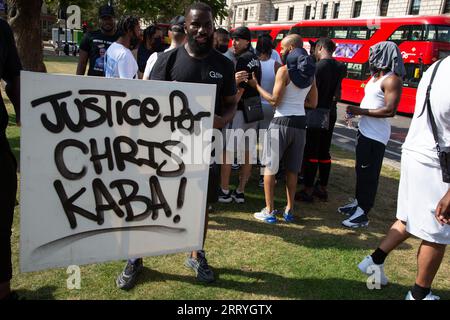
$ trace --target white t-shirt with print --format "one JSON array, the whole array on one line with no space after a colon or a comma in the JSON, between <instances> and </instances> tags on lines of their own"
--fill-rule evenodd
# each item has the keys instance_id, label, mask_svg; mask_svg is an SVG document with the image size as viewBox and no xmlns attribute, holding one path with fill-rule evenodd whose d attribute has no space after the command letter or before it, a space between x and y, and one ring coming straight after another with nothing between
<instances>
[{"instance_id":1,"label":"white t-shirt with print","mask_svg":"<svg viewBox=\"0 0 450 320\"><path fill-rule=\"evenodd\" d=\"M121 44L115 42L107 49L105 57L105 76L109 78L123 78L130 79L137 78L138 66L136 61L131 51L127 48Z\"/></svg>"}]
</instances>

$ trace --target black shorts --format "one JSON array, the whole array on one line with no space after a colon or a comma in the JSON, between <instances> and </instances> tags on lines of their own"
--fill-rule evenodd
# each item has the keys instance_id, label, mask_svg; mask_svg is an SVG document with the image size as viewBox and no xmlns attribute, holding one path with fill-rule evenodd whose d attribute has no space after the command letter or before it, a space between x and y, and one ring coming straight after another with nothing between
<instances>
[{"instance_id":1,"label":"black shorts","mask_svg":"<svg viewBox=\"0 0 450 320\"><path fill-rule=\"evenodd\" d=\"M218 191L220 184L220 166L217 164L211 164L209 170L208 190L207 193L207 203L210 204L218 202Z\"/></svg>"}]
</instances>

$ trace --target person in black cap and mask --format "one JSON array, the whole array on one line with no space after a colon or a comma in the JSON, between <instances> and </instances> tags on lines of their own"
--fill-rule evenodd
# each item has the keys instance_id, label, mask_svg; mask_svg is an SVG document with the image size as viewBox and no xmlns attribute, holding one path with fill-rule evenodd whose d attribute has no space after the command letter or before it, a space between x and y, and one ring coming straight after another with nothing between
<instances>
[{"instance_id":1,"label":"person in black cap and mask","mask_svg":"<svg viewBox=\"0 0 450 320\"><path fill-rule=\"evenodd\" d=\"M143 40L133 52L138 64L139 70L138 74L139 78L142 78L148 60L150 56L154 53L161 52L164 50L163 35L162 31L157 25L151 25L145 29L143 33Z\"/></svg>"},{"instance_id":2,"label":"person in black cap and mask","mask_svg":"<svg viewBox=\"0 0 450 320\"><path fill-rule=\"evenodd\" d=\"M115 16L113 7L106 5L99 8L99 20L100 30L86 33L80 44L79 60L78 62L76 74L79 75L84 75L88 61L89 61L89 65L88 76L104 76L104 62L100 59L112 43L116 41L118 37L116 33L116 29L114 16Z\"/></svg>"},{"instance_id":3,"label":"person in black cap and mask","mask_svg":"<svg viewBox=\"0 0 450 320\"><path fill-rule=\"evenodd\" d=\"M232 35L233 41L232 43L236 60L236 82L238 86L238 99L239 99L237 111L232 121L231 130L243 130L245 135L235 134L227 135L226 140L226 146L224 163L221 168L221 190L219 190L219 202L228 203L234 201L238 203L244 203L245 199L244 195L245 187L251 174L252 166L250 159L256 154L256 142L247 141L245 133L249 130L255 130L256 133L258 122L247 122L244 116L244 100L250 98L259 97L259 93L256 89L249 86L246 82L254 73L259 84L261 77L261 68L259 59L251 50L251 35L250 30L246 27L238 27ZM229 183L234 155L234 151L237 151L238 161L243 162L241 166L239 178L239 186L233 191L229 190ZM236 149L233 141L235 136L237 138Z\"/></svg>"},{"instance_id":4,"label":"person in black cap and mask","mask_svg":"<svg viewBox=\"0 0 450 320\"><path fill-rule=\"evenodd\" d=\"M306 137L306 123L305 108L316 108L318 100L317 88L314 80L315 70L315 63L303 48L303 40L299 35L293 34L283 38L281 45L281 52L285 65L279 68L276 75L273 93L266 92L254 79L247 81L251 86L257 89L261 96L274 107L275 113L268 130L269 134L268 141L264 147L262 164L266 166L264 174L264 188L266 205L261 211L254 214L255 219L268 223L276 223L276 211L274 207L274 198L275 178L280 160L282 158L286 174L287 205L284 210L283 217L286 222L292 222L294 218L294 197L296 189L298 174L301 168Z\"/></svg>"},{"instance_id":5,"label":"person in black cap and mask","mask_svg":"<svg viewBox=\"0 0 450 320\"><path fill-rule=\"evenodd\" d=\"M186 34L184 28L185 20L184 16L177 16L171 21L171 25L168 32L169 37L171 40L171 45L162 52L154 52L147 60L143 76L143 80L149 80L153 67L156 62L158 57L163 53L179 47L185 43L186 39Z\"/></svg>"}]
</instances>

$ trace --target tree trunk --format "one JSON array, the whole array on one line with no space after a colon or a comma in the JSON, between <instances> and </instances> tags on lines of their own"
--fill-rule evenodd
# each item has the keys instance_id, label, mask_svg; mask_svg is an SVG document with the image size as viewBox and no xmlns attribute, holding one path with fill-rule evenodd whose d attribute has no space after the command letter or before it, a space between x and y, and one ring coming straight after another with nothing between
<instances>
[{"instance_id":1,"label":"tree trunk","mask_svg":"<svg viewBox=\"0 0 450 320\"><path fill-rule=\"evenodd\" d=\"M46 72L46 68L43 62L43 50L41 26L41 8L44 0L8 0L9 18L10 16L9 22L13 31L19 55L24 70L39 72Z\"/></svg>"}]
</instances>

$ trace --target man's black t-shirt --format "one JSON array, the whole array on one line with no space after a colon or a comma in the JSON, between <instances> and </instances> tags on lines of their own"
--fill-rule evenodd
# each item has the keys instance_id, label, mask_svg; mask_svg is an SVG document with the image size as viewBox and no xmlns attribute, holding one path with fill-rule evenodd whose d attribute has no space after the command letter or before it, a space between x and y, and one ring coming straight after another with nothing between
<instances>
[{"instance_id":1,"label":"man's black t-shirt","mask_svg":"<svg viewBox=\"0 0 450 320\"><path fill-rule=\"evenodd\" d=\"M0 19L0 79L6 80L6 82L11 80L15 77L20 75L20 71L22 68L15 44L12 31L8 24L4 19ZM5 137L5 132L8 122L8 114L1 95L0 93L0 138Z\"/></svg>"},{"instance_id":2,"label":"man's black t-shirt","mask_svg":"<svg viewBox=\"0 0 450 320\"><path fill-rule=\"evenodd\" d=\"M104 58L106 51L112 43L116 41L118 38L117 34L111 36L105 35L102 31L99 30L87 33L86 33L82 40L80 44L80 49L88 52L89 56L89 65L88 76L104 76Z\"/></svg>"},{"instance_id":3,"label":"man's black t-shirt","mask_svg":"<svg viewBox=\"0 0 450 320\"><path fill-rule=\"evenodd\" d=\"M177 48L164 53L160 54L152 70L150 80L173 81L212 84L216 84L216 91L215 114L221 115L221 98L227 96L232 96L236 94L236 87L233 64L231 61L216 50L212 50L208 56L202 59L197 59L190 56L184 46Z\"/></svg>"},{"instance_id":4,"label":"man's black t-shirt","mask_svg":"<svg viewBox=\"0 0 450 320\"><path fill-rule=\"evenodd\" d=\"M255 73L258 83L260 83L261 77L261 67L260 62L257 56L249 50L242 54L237 57L236 68L236 72L242 71L246 71L249 73L249 77L251 77L252 73ZM244 92L238 104L238 110L243 110L244 106L243 99L252 97L259 96L259 92L254 88L249 85L245 82L243 82L238 85L242 88L244 88Z\"/></svg>"},{"instance_id":5,"label":"man's black t-shirt","mask_svg":"<svg viewBox=\"0 0 450 320\"><path fill-rule=\"evenodd\" d=\"M330 109L331 112L336 112L336 101L335 97L336 93L340 88L340 84L345 74L343 67L344 65L334 59L321 59L316 65L316 81L318 92L318 103L317 108Z\"/></svg>"}]
</instances>

